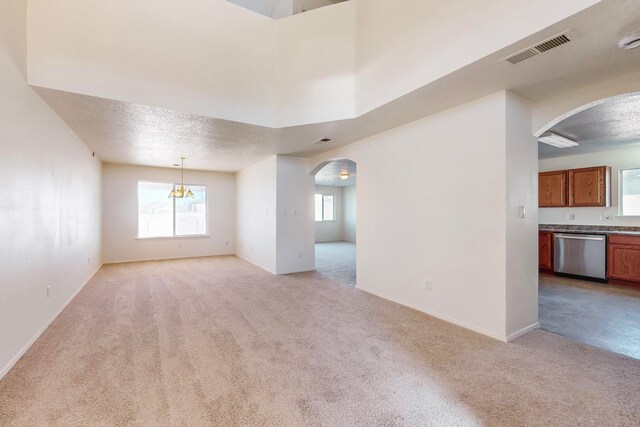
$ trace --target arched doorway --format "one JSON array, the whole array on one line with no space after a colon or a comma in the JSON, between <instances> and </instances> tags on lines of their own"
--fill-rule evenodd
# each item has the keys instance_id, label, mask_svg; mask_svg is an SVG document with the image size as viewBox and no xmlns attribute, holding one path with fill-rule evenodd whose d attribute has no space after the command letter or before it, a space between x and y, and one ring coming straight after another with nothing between
<instances>
[{"instance_id":1,"label":"arched doorway","mask_svg":"<svg viewBox=\"0 0 640 427\"><path fill-rule=\"evenodd\" d=\"M640 359L640 324L637 317L627 309L640 299L640 287L620 285L617 256L624 265L624 276L629 279L627 271L640 270L640 258L629 258L631 245L618 250L615 242L622 237L626 246L634 242L633 232L640 232L640 123L637 119L640 115L640 91L593 101L559 116L537 131L536 137L551 136L561 143L556 146L539 142L539 156L540 186L539 197L540 247L539 318L542 329L588 344ZM601 195L591 202L577 201L579 193ZM640 275L632 280L640 283ZM640 249L640 237L637 242Z\"/></svg>"},{"instance_id":2,"label":"arched doorway","mask_svg":"<svg viewBox=\"0 0 640 427\"><path fill-rule=\"evenodd\" d=\"M316 271L323 276L345 285L356 286L356 200L357 166L354 161L347 159L337 159L324 162L317 166L312 172L315 177L314 213L316 250Z\"/></svg>"}]
</instances>

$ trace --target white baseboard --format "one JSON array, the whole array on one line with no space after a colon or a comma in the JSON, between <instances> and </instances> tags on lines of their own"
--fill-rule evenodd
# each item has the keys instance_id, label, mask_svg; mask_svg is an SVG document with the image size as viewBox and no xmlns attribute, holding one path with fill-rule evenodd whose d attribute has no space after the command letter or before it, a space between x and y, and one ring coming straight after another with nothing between
<instances>
[{"instance_id":1,"label":"white baseboard","mask_svg":"<svg viewBox=\"0 0 640 427\"><path fill-rule=\"evenodd\" d=\"M432 316L445 321L481 334L503 342L508 342L506 335L500 335L460 320L429 310L419 307L414 304L394 298L390 297L379 292L357 287L366 292L384 299L400 304Z\"/></svg>"},{"instance_id":2,"label":"white baseboard","mask_svg":"<svg viewBox=\"0 0 640 427\"><path fill-rule=\"evenodd\" d=\"M515 332L507 337L507 342L509 342L531 331L539 328L541 323L537 322L524 328L516 332Z\"/></svg>"},{"instance_id":3,"label":"white baseboard","mask_svg":"<svg viewBox=\"0 0 640 427\"><path fill-rule=\"evenodd\" d=\"M141 262L158 261L178 260L182 259L197 258L201 258L221 256L238 255L232 252L227 253L219 253L204 255L179 256L147 258L136 259L120 260L113 260L105 261L103 265L116 264L121 264Z\"/></svg>"},{"instance_id":4,"label":"white baseboard","mask_svg":"<svg viewBox=\"0 0 640 427\"><path fill-rule=\"evenodd\" d=\"M89 277L68 299L49 320L49 321L45 323L18 353L9 363L0 370L0 380L5 376L36 341L76 296L89 282L102 267L103 263L98 267Z\"/></svg>"},{"instance_id":5,"label":"white baseboard","mask_svg":"<svg viewBox=\"0 0 640 427\"><path fill-rule=\"evenodd\" d=\"M263 270L268 272L273 275L277 275L278 274L274 271L263 266L258 264L244 256L238 253L233 254L239 258Z\"/></svg>"}]
</instances>

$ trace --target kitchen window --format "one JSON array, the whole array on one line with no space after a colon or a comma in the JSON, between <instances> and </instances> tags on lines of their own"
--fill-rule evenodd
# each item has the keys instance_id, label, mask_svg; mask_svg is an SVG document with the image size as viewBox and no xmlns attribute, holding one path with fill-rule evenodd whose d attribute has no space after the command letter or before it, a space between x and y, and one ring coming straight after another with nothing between
<instances>
[{"instance_id":1,"label":"kitchen window","mask_svg":"<svg viewBox=\"0 0 640 427\"><path fill-rule=\"evenodd\" d=\"M207 236L207 191L206 186L198 185L189 185L194 195L194 198L186 197L181 199L167 196L173 189L178 188L181 184L150 182L138 182L138 238L180 237L191 236Z\"/></svg>"},{"instance_id":2,"label":"kitchen window","mask_svg":"<svg viewBox=\"0 0 640 427\"><path fill-rule=\"evenodd\" d=\"M334 206L334 195L315 194L315 222L331 221L335 221Z\"/></svg>"},{"instance_id":3,"label":"kitchen window","mask_svg":"<svg viewBox=\"0 0 640 427\"><path fill-rule=\"evenodd\" d=\"M621 170L619 176L619 216L640 216L640 168L636 168L634 169L629 169Z\"/></svg>"}]
</instances>

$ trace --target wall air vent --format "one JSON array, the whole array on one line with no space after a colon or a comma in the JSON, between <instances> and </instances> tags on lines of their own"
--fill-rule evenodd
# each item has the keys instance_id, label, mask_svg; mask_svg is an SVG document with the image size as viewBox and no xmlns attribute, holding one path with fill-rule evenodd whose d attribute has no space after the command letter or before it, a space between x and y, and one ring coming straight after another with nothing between
<instances>
[{"instance_id":1,"label":"wall air vent","mask_svg":"<svg viewBox=\"0 0 640 427\"><path fill-rule=\"evenodd\" d=\"M535 45L520 51L503 59L504 60L514 64L521 62L560 46L570 42L575 38L569 30L562 33Z\"/></svg>"},{"instance_id":2,"label":"wall air vent","mask_svg":"<svg viewBox=\"0 0 640 427\"><path fill-rule=\"evenodd\" d=\"M331 138L324 138L314 142L314 144L323 144L332 140Z\"/></svg>"}]
</instances>

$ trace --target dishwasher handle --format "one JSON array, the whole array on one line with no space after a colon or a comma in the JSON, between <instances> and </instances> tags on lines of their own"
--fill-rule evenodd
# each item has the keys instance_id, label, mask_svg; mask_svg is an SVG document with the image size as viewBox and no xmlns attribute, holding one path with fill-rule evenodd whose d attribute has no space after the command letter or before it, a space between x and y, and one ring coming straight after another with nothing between
<instances>
[{"instance_id":1,"label":"dishwasher handle","mask_svg":"<svg viewBox=\"0 0 640 427\"><path fill-rule=\"evenodd\" d=\"M605 236L596 236L578 235L556 234L553 236L559 239L584 240L599 241L603 241L605 240Z\"/></svg>"}]
</instances>

